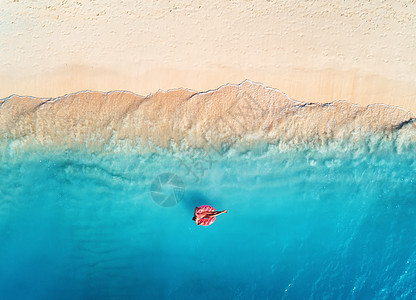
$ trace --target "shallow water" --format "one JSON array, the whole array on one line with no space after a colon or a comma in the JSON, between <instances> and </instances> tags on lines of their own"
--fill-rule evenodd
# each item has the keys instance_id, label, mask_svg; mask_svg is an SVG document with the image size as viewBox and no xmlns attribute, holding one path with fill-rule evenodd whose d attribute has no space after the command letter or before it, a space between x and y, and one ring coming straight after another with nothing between
<instances>
[{"instance_id":1,"label":"shallow water","mask_svg":"<svg viewBox=\"0 0 416 300\"><path fill-rule=\"evenodd\" d=\"M400 297L407 299L416 297L416 160L408 153L397 154L393 150L368 154L320 154L315 152L283 153L262 150L219 156L200 156L156 155L145 157L136 155L90 155L79 153L23 153L17 158L2 163L0 167L0 299L198 299L299 299L312 298L387 299ZM219 216L213 225L206 227L198 226L191 220L195 206L210 204L218 210L227 209L229 214ZM150 193L154 179L161 173L174 173L183 183L183 191L179 182L173 191L171 186L164 186L162 192L174 197L175 202L161 202L160 194Z\"/></svg>"}]
</instances>

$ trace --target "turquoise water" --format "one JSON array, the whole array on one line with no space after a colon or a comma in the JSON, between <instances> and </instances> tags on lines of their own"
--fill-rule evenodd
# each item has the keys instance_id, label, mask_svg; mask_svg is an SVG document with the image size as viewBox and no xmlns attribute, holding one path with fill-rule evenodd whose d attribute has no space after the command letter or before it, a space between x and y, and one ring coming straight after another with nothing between
<instances>
[{"instance_id":1,"label":"turquoise water","mask_svg":"<svg viewBox=\"0 0 416 300\"><path fill-rule=\"evenodd\" d=\"M413 154L384 151L362 154L349 153L321 154L314 152L281 153L263 150L212 157L202 156L155 155L147 156L114 154L103 156L69 152L36 154L24 153L15 158L9 158L0 165L0 299L281 299L386 299L397 298L410 299L416 297L416 161ZM162 173L175 173L184 183L184 191L174 191L168 186L161 192L174 195L177 202L168 207L160 206L150 190L155 178ZM210 204L218 210L227 209L229 214L219 216L213 225L208 227L198 226L191 220L195 206Z\"/></svg>"}]
</instances>

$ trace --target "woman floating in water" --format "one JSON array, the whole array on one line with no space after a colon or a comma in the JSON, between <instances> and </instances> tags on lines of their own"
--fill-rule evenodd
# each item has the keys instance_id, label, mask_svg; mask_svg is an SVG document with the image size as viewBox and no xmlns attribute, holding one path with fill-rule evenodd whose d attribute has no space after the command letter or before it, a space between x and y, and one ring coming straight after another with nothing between
<instances>
[{"instance_id":1,"label":"woman floating in water","mask_svg":"<svg viewBox=\"0 0 416 300\"><path fill-rule=\"evenodd\" d=\"M196 207L195 210L193 219L197 224L198 225L207 226L212 224L215 220L217 215L219 215L223 213L227 213L227 210L219 211L214 211L216 210L212 207L208 205L202 205L204 206Z\"/></svg>"}]
</instances>

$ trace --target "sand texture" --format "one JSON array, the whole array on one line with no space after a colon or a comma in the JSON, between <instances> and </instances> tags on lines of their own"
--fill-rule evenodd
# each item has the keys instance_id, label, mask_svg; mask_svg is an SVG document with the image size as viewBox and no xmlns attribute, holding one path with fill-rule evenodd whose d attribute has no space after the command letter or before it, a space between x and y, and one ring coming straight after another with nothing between
<instances>
[{"instance_id":1,"label":"sand texture","mask_svg":"<svg viewBox=\"0 0 416 300\"><path fill-rule=\"evenodd\" d=\"M227 83L237 84L247 79L277 88L293 99L309 102L327 102L345 100L363 105L382 103L399 106L416 113L416 2L412 0L384 1L380 0L370 1L306 1L302 0L280 1L269 0L253 1L168 1L34 1L4 0L0 7L0 99L14 94L41 97L56 97L85 90L103 91L127 90L144 96L159 89L186 88L199 91L210 90ZM106 95L111 99L115 94Z\"/></svg>"}]
</instances>

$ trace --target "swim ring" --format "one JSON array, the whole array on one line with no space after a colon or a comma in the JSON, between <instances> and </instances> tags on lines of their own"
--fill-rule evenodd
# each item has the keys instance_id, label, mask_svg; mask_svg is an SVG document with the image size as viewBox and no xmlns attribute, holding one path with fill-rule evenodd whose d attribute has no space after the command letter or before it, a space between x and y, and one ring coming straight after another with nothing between
<instances>
[{"instance_id":1,"label":"swim ring","mask_svg":"<svg viewBox=\"0 0 416 300\"><path fill-rule=\"evenodd\" d=\"M197 214L207 212L214 212L215 210L214 208L208 205L204 205L199 207L198 207L196 212ZM210 225L215 221L216 217L215 216L208 218L204 218L200 220L202 222L198 225L206 226L208 226Z\"/></svg>"}]
</instances>

